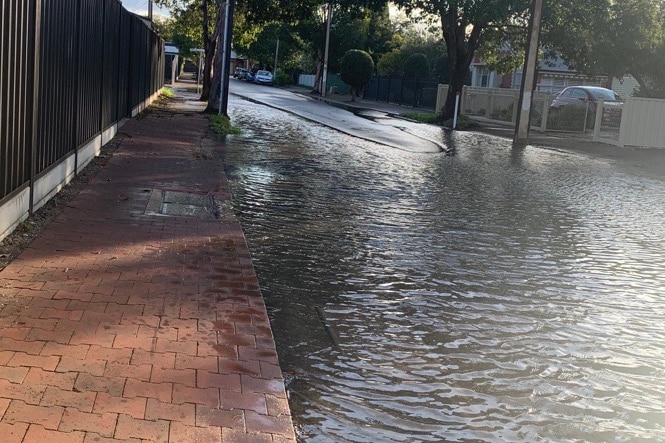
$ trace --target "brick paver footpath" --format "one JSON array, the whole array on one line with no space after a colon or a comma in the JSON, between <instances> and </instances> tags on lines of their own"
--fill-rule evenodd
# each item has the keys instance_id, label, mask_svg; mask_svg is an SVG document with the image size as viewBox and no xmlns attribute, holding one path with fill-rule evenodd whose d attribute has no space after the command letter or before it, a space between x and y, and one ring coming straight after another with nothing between
<instances>
[{"instance_id":1,"label":"brick paver footpath","mask_svg":"<svg viewBox=\"0 0 665 443\"><path fill-rule=\"evenodd\" d=\"M154 109L126 124L121 130L122 143L109 162L30 247L0 273L0 442L56 443L169 442L175 443L210 442L296 442L270 325L244 235L229 206L230 195L223 168L206 133L207 121L180 97L166 109Z\"/></svg>"}]
</instances>

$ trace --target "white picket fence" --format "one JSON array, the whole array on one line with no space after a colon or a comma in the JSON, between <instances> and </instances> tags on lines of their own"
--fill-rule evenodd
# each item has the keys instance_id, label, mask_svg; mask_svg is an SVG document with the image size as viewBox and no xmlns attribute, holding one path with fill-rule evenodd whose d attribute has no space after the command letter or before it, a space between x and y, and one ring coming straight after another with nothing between
<instances>
[{"instance_id":1,"label":"white picket fence","mask_svg":"<svg viewBox=\"0 0 665 443\"><path fill-rule=\"evenodd\" d=\"M601 100L594 116L589 108L573 114L567 119L565 114L550 115L550 106L555 95L546 92L535 92L533 98L531 128L542 132L550 131L585 132L590 131L594 141L625 147L642 147L665 148L665 100L649 99L630 97L623 105L618 118L608 118L608 113ZM515 125L518 108L519 91L509 89L464 87L460 100L460 113L478 119L484 119L511 125ZM439 114L443 108L448 90L448 85L441 84L438 89L436 110Z\"/></svg>"}]
</instances>

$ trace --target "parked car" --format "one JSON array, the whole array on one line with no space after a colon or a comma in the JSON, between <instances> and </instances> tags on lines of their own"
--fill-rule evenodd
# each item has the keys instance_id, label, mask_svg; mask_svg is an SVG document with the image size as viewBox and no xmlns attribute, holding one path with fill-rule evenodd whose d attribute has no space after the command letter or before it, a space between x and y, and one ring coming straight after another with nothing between
<instances>
[{"instance_id":1,"label":"parked car","mask_svg":"<svg viewBox=\"0 0 665 443\"><path fill-rule=\"evenodd\" d=\"M270 71L264 70L259 70L256 74L255 78L255 82L260 84L271 85L273 84L273 75Z\"/></svg>"},{"instance_id":2,"label":"parked car","mask_svg":"<svg viewBox=\"0 0 665 443\"><path fill-rule=\"evenodd\" d=\"M248 82L253 82L255 81L256 71L250 70L248 70L246 74L244 79Z\"/></svg>"},{"instance_id":3,"label":"parked car","mask_svg":"<svg viewBox=\"0 0 665 443\"><path fill-rule=\"evenodd\" d=\"M602 97L605 103L611 106L619 103L623 103L623 99L615 92L606 88L590 86L572 86L566 88L557 95L551 104L551 108L559 108L568 105L584 106L588 103L590 110L595 111L597 105L598 99Z\"/></svg>"},{"instance_id":4,"label":"parked car","mask_svg":"<svg viewBox=\"0 0 665 443\"><path fill-rule=\"evenodd\" d=\"M590 86L570 86L561 91L554 99L550 107L554 111L558 111L565 107L571 106L576 108L588 106L589 117L592 125L594 116L596 112L598 102L601 97L604 99L602 122L602 126L607 126L618 127L620 124L622 110L624 99L612 90L600 87Z\"/></svg>"},{"instance_id":5,"label":"parked car","mask_svg":"<svg viewBox=\"0 0 665 443\"><path fill-rule=\"evenodd\" d=\"M238 68L235 69L233 76L235 78L237 78L241 80L245 79L246 76L248 71L247 69L238 67Z\"/></svg>"}]
</instances>

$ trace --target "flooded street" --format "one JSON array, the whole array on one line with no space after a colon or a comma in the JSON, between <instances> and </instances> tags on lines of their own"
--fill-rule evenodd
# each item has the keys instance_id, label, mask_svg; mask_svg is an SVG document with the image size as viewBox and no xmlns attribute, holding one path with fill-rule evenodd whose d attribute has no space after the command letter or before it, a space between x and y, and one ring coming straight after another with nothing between
<instances>
[{"instance_id":1,"label":"flooded street","mask_svg":"<svg viewBox=\"0 0 665 443\"><path fill-rule=\"evenodd\" d=\"M501 138L458 132L447 142L437 128L425 129L454 149L454 155L413 153L354 138L276 110L235 98L230 100L230 115L244 134L228 138L223 155L234 196L235 209L244 228L270 314L282 368L287 374L295 424L304 442L580 441L603 442L664 441L665 431L665 180L622 170L616 162L534 148L516 152Z\"/></svg>"}]
</instances>

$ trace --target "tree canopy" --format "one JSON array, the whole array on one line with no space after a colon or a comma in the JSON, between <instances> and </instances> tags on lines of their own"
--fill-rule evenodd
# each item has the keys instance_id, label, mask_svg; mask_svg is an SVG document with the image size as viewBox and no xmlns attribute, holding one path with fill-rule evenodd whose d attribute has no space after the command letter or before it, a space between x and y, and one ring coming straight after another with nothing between
<instances>
[{"instance_id":1,"label":"tree canopy","mask_svg":"<svg viewBox=\"0 0 665 443\"><path fill-rule=\"evenodd\" d=\"M455 94L460 92L474 57L479 54L490 66L500 71L514 70L522 65L530 0L397 0L393 2L415 20L424 21L437 31L433 40L425 45L415 44L409 46L409 35L390 19L386 0L338 0L334 4L329 61L330 72L338 71L340 58L348 49L362 49L370 55L381 74L402 74L406 59L416 51L425 54L434 75L448 77L450 86L443 118L452 116ZM629 73L639 81L641 95L665 94L665 22L662 0L547 0L544 5L541 41L544 56L559 56L571 67L587 74L605 74L619 77ZM264 64L271 64L278 34L280 39L280 65L321 71L325 36L325 17L321 12L327 4L324 0L237 0L233 44L236 49ZM201 45L209 51L213 51L217 13L226 0L154 0L159 4L170 8L175 21L164 26L172 36L170 40L182 47Z\"/></svg>"},{"instance_id":2,"label":"tree canopy","mask_svg":"<svg viewBox=\"0 0 665 443\"><path fill-rule=\"evenodd\" d=\"M448 57L450 79L448 93L441 118L447 120L453 116L455 99L456 95L461 93L467 73L477 51L486 40L491 31L508 28L523 19L530 2L526 0L395 0L396 4L411 13L419 10L423 12L424 19L428 19L428 15L438 19L447 51Z\"/></svg>"},{"instance_id":3,"label":"tree canopy","mask_svg":"<svg viewBox=\"0 0 665 443\"><path fill-rule=\"evenodd\" d=\"M548 29L548 35L552 50L557 52L570 66L589 74L605 74L619 78L627 74L633 76L640 85L640 93L647 96L660 96L665 89L665 24L664 3L660 0L599 0L591 5L595 8L583 15L581 10L571 12L563 10L562 5L563 0L559 0L552 6L557 8L549 12L550 20L557 16L559 26L553 26ZM577 7L573 1L569 8ZM563 26L569 24L568 30Z\"/></svg>"}]
</instances>

